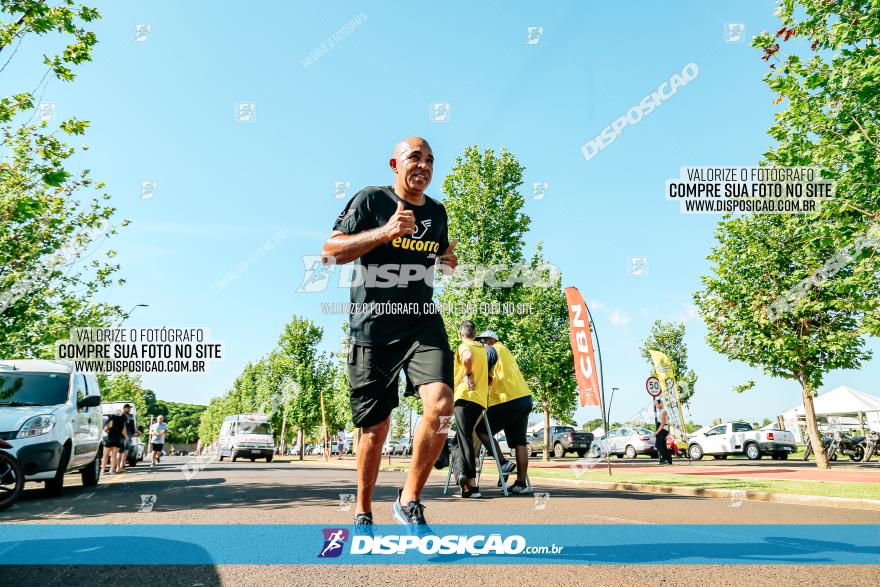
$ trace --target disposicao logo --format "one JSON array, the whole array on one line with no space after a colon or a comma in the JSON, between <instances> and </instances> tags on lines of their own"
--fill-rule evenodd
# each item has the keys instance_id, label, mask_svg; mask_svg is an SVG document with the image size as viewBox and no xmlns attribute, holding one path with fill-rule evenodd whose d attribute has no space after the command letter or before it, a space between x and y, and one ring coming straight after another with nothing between
<instances>
[{"instance_id":1,"label":"disposicao logo","mask_svg":"<svg viewBox=\"0 0 880 587\"><path fill-rule=\"evenodd\" d=\"M488 535L460 536L456 535L434 536L436 535L420 536L408 535L404 536L390 535L376 537L360 535L354 537L351 549L351 555L375 554L406 554L409 549L425 555L469 554L474 556L491 554L500 555L513 555L522 553L527 550L526 540L523 536L515 535L504 538L497 534Z\"/></svg>"},{"instance_id":2,"label":"disposicao logo","mask_svg":"<svg viewBox=\"0 0 880 587\"><path fill-rule=\"evenodd\" d=\"M322 530L324 538L323 547L317 558L332 558L339 557L343 550L344 543L348 540L349 534L348 530L337 528L326 528Z\"/></svg>"}]
</instances>

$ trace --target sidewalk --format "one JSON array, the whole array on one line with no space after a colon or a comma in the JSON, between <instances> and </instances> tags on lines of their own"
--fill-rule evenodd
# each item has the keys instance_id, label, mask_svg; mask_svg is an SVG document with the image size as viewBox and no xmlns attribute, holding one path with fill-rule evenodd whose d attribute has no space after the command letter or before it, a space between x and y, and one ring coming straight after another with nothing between
<instances>
[{"instance_id":1,"label":"sidewalk","mask_svg":"<svg viewBox=\"0 0 880 587\"><path fill-rule=\"evenodd\" d=\"M843 468L833 465L831 470L820 470L814 467L787 467L783 465L735 465L717 466L685 463L668 466L658 466L652 461L645 460L645 464L637 463L617 463L612 459L611 463L613 471L643 474L660 474L665 475L674 474L700 476L713 476L731 478L837 482L880 483L880 466L875 469L853 468ZM578 466L579 459L572 459L570 463L533 461L528 464L531 469L570 469ZM589 460L592 471L607 468L606 461Z\"/></svg>"}]
</instances>

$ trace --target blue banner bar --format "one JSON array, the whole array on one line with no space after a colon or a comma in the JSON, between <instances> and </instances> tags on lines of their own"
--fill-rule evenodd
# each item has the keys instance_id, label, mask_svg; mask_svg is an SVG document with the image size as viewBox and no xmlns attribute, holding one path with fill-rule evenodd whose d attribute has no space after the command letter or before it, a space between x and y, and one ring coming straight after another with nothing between
<instances>
[{"instance_id":1,"label":"blue banner bar","mask_svg":"<svg viewBox=\"0 0 880 587\"><path fill-rule=\"evenodd\" d=\"M0 565L145 564L185 565L200 564L645 564L880 564L880 525L434 525L429 535L409 535L403 525L373 526L373 536L355 532L353 526L291 525L138 525L0 524Z\"/></svg>"}]
</instances>

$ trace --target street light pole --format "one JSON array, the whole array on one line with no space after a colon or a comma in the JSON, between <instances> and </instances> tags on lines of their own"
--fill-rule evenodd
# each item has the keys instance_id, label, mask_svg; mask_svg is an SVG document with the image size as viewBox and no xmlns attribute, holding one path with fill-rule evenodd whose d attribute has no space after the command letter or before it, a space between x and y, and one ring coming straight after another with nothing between
<instances>
[{"instance_id":1,"label":"street light pole","mask_svg":"<svg viewBox=\"0 0 880 587\"><path fill-rule=\"evenodd\" d=\"M608 425L610 428L611 416L611 409L613 401L614 393L617 389L618 391L620 389L616 387L612 387L612 391L607 410ZM607 434L607 429L606 432Z\"/></svg>"}]
</instances>

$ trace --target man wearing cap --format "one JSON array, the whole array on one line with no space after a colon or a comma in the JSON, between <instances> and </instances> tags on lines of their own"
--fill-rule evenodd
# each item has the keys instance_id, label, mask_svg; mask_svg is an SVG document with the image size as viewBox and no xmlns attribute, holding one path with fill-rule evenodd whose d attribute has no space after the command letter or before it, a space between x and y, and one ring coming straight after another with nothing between
<instances>
[{"instance_id":1,"label":"man wearing cap","mask_svg":"<svg viewBox=\"0 0 880 587\"><path fill-rule=\"evenodd\" d=\"M456 350L454 361L454 404L453 413L456 420L458 444L462 454L463 470L458 480L462 498L481 497L479 488L476 484L476 458L473 440L473 432L484 411L487 407L488 391L488 367L486 351L480 343L475 340L476 330L473 321L465 320L462 324L459 331L462 341Z\"/></svg>"},{"instance_id":2,"label":"man wearing cap","mask_svg":"<svg viewBox=\"0 0 880 587\"><path fill-rule=\"evenodd\" d=\"M487 417L493 433L504 430L508 446L515 449L516 457L516 481L507 489L513 493L522 494L531 492L527 481L527 473L530 455L526 439L529 415L533 407L531 393L512 354L503 343L498 342L498 336L494 331L486 330L478 338L486 347L489 385ZM495 440L489 438L484 424L481 420L477 425L476 432L484 444ZM514 467L506 459L502 464L502 473L513 473Z\"/></svg>"}]
</instances>

